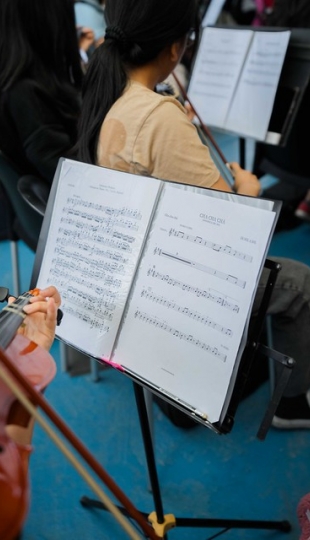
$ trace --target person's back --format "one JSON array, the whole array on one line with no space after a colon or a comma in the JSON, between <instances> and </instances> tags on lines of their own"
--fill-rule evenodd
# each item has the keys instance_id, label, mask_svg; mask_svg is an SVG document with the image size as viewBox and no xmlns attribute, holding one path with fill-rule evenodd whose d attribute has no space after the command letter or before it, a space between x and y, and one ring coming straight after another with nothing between
<instances>
[{"instance_id":1,"label":"person's back","mask_svg":"<svg viewBox=\"0 0 310 540\"><path fill-rule=\"evenodd\" d=\"M31 174L38 175L51 182L56 168L59 157L68 154L76 141L76 129L77 119L73 117L68 117L60 111L54 99L48 90L41 87L32 79L23 79L18 81L8 90L1 93L0 104L0 121L1 125L0 138L0 149L16 166L17 170L22 174Z\"/></svg>"},{"instance_id":2,"label":"person's back","mask_svg":"<svg viewBox=\"0 0 310 540\"><path fill-rule=\"evenodd\" d=\"M137 82L132 81L123 96L117 100L108 113L101 129L98 149L97 160L100 165L133 173L148 175L168 180L174 179L182 183L192 183L196 185L211 186L218 180L219 174L211 162L208 148L200 144L194 145L190 144L191 137L197 138L196 128L189 122L183 107L173 96L164 96L156 93ZM162 132L164 126L165 137L153 135ZM192 161L186 158L188 151L191 152ZM166 124L167 116L171 120ZM171 144L175 149L171 153ZM208 180L206 174L209 165ZM193 172L193 162L195 162L195 167Z\"/></svg>"},{"instance_id":3,"label":"person's back","mask_svg":"<svg viewBox=\"0 0 310 540\"><path fill-rule=\"evenodd\" d=\"M39 0L29 0L25 3L14 0L0 0L0 149L15 165L21 174L36 174L51 183L59 158L65 155L70 155L70 150L76 141L77 131L77 122L80 110L80 88L82 81L82 73L75 25L74 10L71 0L47 0L43 3Z\"/></svg>"},{"instance_id":4,"label":"person's back","mask_svg":"<svg viewBox=\"0 0 310 540\"><path fill-rule=\"evenodd\" d=\"M266 14L265 21L266 26L288 27L295 28L310 28L310 4L309 0L275 0L272 9Z\"/></svg>"},{"instance_id":5,"label":"person's back","mask_svg":"<svg viewBox=\"0 0 310 540\"><path fill-rule=\"evenodd\" d=\"M292 216L295 207L303 197L307 188L304 180L309 177L309 188L310 182L308 156L308 141L304 134L308 130L310 117L310 85L308 84L299 107L285 145L276 146L260 142L256 143L253 166L253 171L260 177L266 172L262 167L263 158L268 160L280 170L284 171L284 177L291 174L292 180L289 184L283 181L279 172L279 183L265 195L285 200L281 223L284 227L292 222L294 226L298 221ZM306 28L310 30L310 0L275 0L273 7L264 17L264 25L268 27L299 28ZM293 180L295 174L304 179L302 185ZM309 207L305 217L310 220L310 193L306 196L309 201ZM297 60L296 67L299 65Z\"/></svg>"}]
</instances>

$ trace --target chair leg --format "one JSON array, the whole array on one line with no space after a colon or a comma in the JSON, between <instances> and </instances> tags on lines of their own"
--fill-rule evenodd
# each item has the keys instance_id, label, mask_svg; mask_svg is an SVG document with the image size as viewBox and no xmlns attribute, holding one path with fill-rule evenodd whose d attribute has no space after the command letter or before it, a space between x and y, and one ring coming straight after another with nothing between
<instances>
[{"instance_id":1,"label":"chair leg","mask_svg":"<svg viewBox=\"0 0 310 540\"><path fill-rule=\"evenodd\" d=\"M270 392L272 396L274 394L273 393L275 385L275 372L274 361L270 358L268 360L269 368L269 372ZM266 325L267 343L268 347L273 348L272 327L272 317L273 316L269 315L266 318Z\"/></svg>"},{"instance_id":2,"label":"chair leg","mask_svg":"<svg viewBox=\"0 0 310 540\"><path fill-rule=\"evenodd\" d=\"M72 367L73 360L74 360L72 356L79 357L83 357L84 355L78 351L70 350L69 346L60 340L60 354L61 372L68 372ZM90 374L91 374L90 380L93 382L97 382L99 379L99 372L100 366L97 360L93 358L89 357ZM87 357L85 354L85 361L87 361Z\"/></svg>"},{"instance_id":3,"label":"chair leg","mask_svg":"<svg viewBox=\"0 0 310 540\"><path fill-rule=\"evenodd\" d=\"M90 362L91 380L93 382L97 382L99 379L99 364L97 360L93 358L90 357Z\"/></svg>"},{"instance_id":4,"label":"chair leg","mask_svg":"<svg viewBox=\"0 0 310 540\"><path fill-rule=\"evenodd\" d=\"M12 266L13 282L13 292L14 296L18 296L21 294L20 285L19 259L18 246L18 242L13 240L10 241L11 261Z\"/></svg>"},{"instance_id":5,"label":"chair leg","mask_svg":"<svg viewBox=\"0 0 310 540\"><path fill-rule=\"evenodd\" d=\"M60 340L60 344L59 342L60 348L60 356L61 372L67 372L69 368L68 364L67 351L67 346L64 342Z\"/></svg>"}]
</instances>

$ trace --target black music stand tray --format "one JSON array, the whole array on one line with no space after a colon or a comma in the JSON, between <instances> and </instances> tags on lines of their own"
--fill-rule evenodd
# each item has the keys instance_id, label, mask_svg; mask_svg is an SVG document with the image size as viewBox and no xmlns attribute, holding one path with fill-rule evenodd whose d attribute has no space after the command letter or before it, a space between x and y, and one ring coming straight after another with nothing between
<instances>
[{"instance_id":1,"label":"black music stand tray","mask_svg":"<svg viewBox=\"0 0 310 540\"><path fill-rule=\"evenodd\" d=\"M216 537L233 528L248 529L263 529L287 532L291 531L291 524L286 520L279 521L257 520L247 520L220 518L198 518L176 517L172 514L164 514L159 482L157 472L152 436L143 386L132 377L135 395L151 487L154 501L155 511L150 513L140 512L145 519L150 522L159 538L167 539L167 532L176 527L222 528L222 531L211 536L208 540ZM282 363L282 372L273 391L271 399L258 431L257 436L260 440L264 440L277 407L295 364L293 359L259 343L259 338L262 332L267 309L278 272L281 268L280 264L267 259L264 266L270 271L269 278L257 317L250 333L250 337L243 353L236 382L226 417L221 424L213 424L215 433L226 434L231 431L234 423L234 415L241 398L255 355L259 353L274 361ZM79 500L84 507L92 507L107 510L102 502L84 496ZM130 517L126 509L122 507L118 507L123 514ZM164 394L163 399L168 400Z\"/></svg>"}]
</instances>

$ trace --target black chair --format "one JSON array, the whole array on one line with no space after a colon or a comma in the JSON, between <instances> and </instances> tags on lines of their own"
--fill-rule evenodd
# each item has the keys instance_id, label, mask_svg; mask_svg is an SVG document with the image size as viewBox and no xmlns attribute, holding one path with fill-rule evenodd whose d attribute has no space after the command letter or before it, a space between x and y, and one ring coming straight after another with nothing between
<instances>
[{"instance_id":1,"label":"black chair","mask_svg":"<svg viewBox=\"0 0 310 540\"><path fill-rule=\"evenodd\" d=\"M14 295L20 294L20 271L18 257L18 240L22 240L31 250L35 252L42 224L43 217L28 204L20 193L18 188L18 184L22 176L13 163L5 156L0 151L0 184L5 215L4 221L6 224L6 239L11 242L11 257L14 287ZM26 176L27 182L37 185L41 180L33 176Z\"/></svg>"},{"instance_id":2,"label":"black chair","mask_svg":"<svg viewBox=\"0 0 310 540\"><path fill-rule=\"evenodd\" d=\"M259 177L265 174L270 174L276 177L285 184L293 186L302 190L310 189L310 173L308 155L308 141L306 135L309 127L310 113L310 85L308 84L303 95L301 103L286 141L284 145L275 145L259 142L256 143L252 171ZM310 52L309 55L309 68L310 66Z\"/></svg>"}]
</instances>

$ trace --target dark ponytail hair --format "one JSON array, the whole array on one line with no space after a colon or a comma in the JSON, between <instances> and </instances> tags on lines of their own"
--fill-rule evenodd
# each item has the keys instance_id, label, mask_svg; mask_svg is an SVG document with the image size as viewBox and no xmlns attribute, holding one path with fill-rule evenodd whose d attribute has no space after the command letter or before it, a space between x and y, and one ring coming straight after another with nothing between
<instances>
[{"instance_id":1,"label":"dark ponytail hair","mask_svg":"<svg viewBox=\"0 0 310 540\"><path fill-rule=\"evenodd\" d=\"M83 75L76 30L73 0L0 0L0 91L7 91L18 81L25 78L32 79L43 91L47 89L65 115L77 117L80 109L80 97Z\"/></svg>"},{"instance_id":2,"label":"dark ponytail hair","mask_svg":"<svg viewBox=\"0 0 310 540\"><path fill-rule=\"evenodd\" d=\"M79 132L77 148L78 157L81 161L96 164L97 145L101 127L106 115L114 103L122 94L126 86L128 78L127 72L128 68L141 66L155 59L164 48L182 38L195 26L197 13L196 0L106 0L105 7L105 15L107 26L105 41L93 54L89 63L83 86L82 98L83 102L79 125Z\"/></svg>"}]
</instances>

